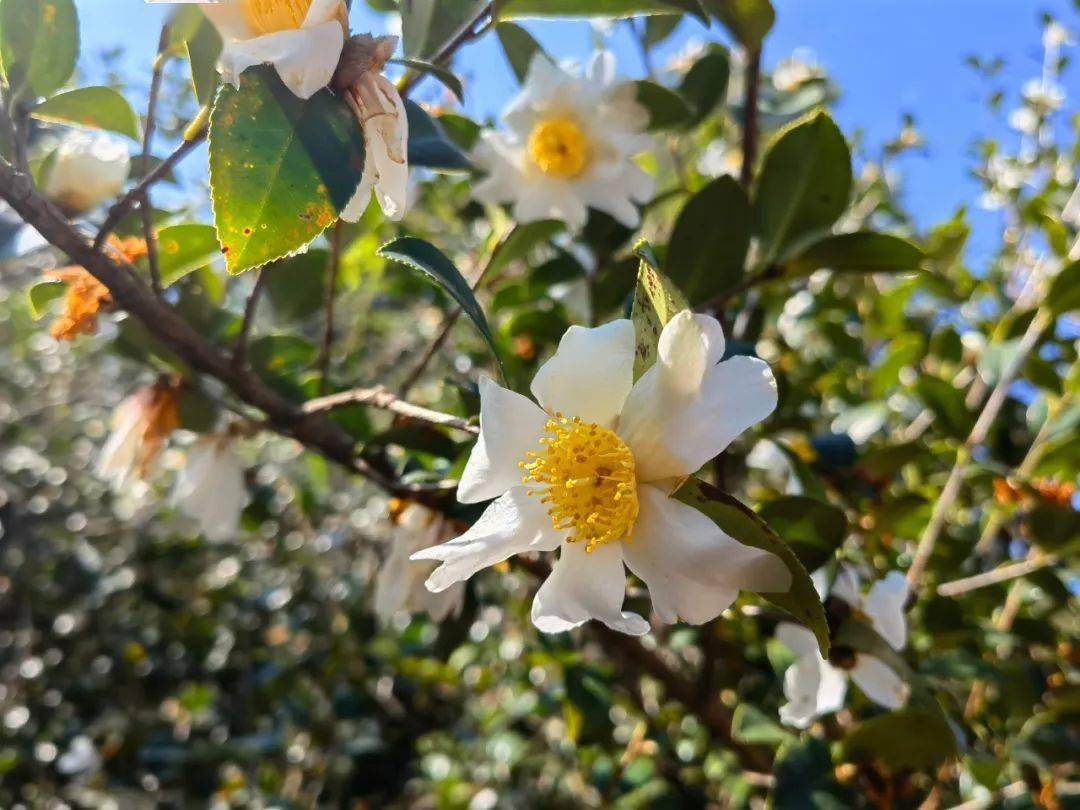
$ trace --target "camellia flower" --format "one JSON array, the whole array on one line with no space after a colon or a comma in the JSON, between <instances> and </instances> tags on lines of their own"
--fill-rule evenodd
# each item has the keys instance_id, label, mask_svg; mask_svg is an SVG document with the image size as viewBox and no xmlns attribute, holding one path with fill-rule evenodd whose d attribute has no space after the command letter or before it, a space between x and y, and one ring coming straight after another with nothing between
<instances>
[{"instance_id":1,"label":"camellia flower","mask_svg":"<svg viewBox=\"0 0 1080 810\"><path fill-rule=\"evenodd\" d=\"M95 333L97 326L97 315L102 309L112 305L109 289L81 266L70 266L45 272L45 276L67 284L62 314L50 325L50 335L59 340L72 340L79 335ZM131 264L146 255L147 247L145 241L134 237L122 239L110 235L108 246L114 254Z\"/></svg>"},{"instance_id":2,"label":"camellia flower","mask_svg":"<svg viewBox=\"0 0 1080 810\"><path fill-rule=\"evenodd\" d=\"M654 190L654 179L631 161L632 156L649 145L644 132L649 122L649 112L637 102L635 84L614 81L614 57L603 51L592 59L582 79L570 75L540 53L532 59L521 93L502 114L510 132L485 132L473 157L489 175L475 187L474 195L484 203L513 203L514 217L519 223L550 218L563 219L574 232L586 224L588 206L606 212L631 229L641 222L637 205L650 199Z\"/></svg>"},{"instance_id":3,"label":"camellia flower","mask_svg":"<svg viewBox=\"0 0 1080 810\"><path fill-rule=\"evenodd\" d=\"M43 194L70 215L84 214L105 201L117 196L128 179L131 164L127 146L117 139L98 133L75 132L65 137L50 158L42 183Z\"/></svg>"},{"instance_id":4,"label":"camellia flower","mask_svg":"<svg viewBox=\"0 0 1080 810\"><path fill-rule=\"evenodd\" d=\"M424 586L424 580L432 571L435 566L410 564L409 558L411 554L448 538L454 531L453 525L444 516L417 503L393 499L390 505L390 516L393 526L390 536L391 550L378 572L375 583L374 608L378 617L384 621L391 619L397 611L426 612L434 621L441 621L452 615L460 615L465 593L464 583L458 583L439 593L433 593Z\"/></svg>"},{"instance_id":5,"label":"camellia flower","mask_svg":"<svg viewBox=\"0 0 1080 810\"><path fill-rule=\"evenodd\" d=\"M873 656L857 652L843 651L839 660L827 661L822 658L814 634L800 625L783 622L777 626L776 637L798 657L785 673L784 692L789 702L780 708L780 717L783 722L798 728L807 728L814 718L837 710L844 704L848 675L872 701L888 709L898 708L907 700L909 688L886 663ZM830 590L826 588L824 569L815 573L813 578L820 595L840 600L870 621L874 629L890 646L899 652L906 645L907 629L904 607L908 594L907 579L899 572L891 572L873 586L865 597L861 594L859 579L853 569L842 565Z\"/></svg>"},{"instance_id":6,"label":"camellia flower","mask_svg":"<svg viewBox=\"0 0 1080 810\"><path fill-rule=\"evenodd\" d=\"M481 383L481 434L460 481L457 498L467 504L497 498L469 530L452 541L415 553L411 559L443 562L426 582L432 592L440 592L517 553L561 549L560 557L533 601L532 619L541 632L561 632L595 619L618 631L641 636L650 624L638 614L622 610L625 586L624 564L649 587L654 609L662 622L704 623L731 605L741 588L786 592L791 574L775 555L735 542L699 511L671 497L673 487L723 450L747 428L768 416L777 404L776 383L766 363L743 355L721 362L725 345L721 325L713 318L682 311L668 323L660 336L656 363L634 383L635 331L630 320L618 320L597 328L570 327L553 357L540 368L531 387L539 405L484 378Z\"/></svg>"},{"instance_id":7,"label":"camellia flower","mask_svg":"<svg viewBox=\"0 0 1080 810\"><path fill-rule=\"evenodd\" d=\"M180 380L174 377L163 376L154 383L140 389L121 403L113 414L112 432L103 447L98 466L98 474L111 481L116 489L122 489L135 477L143 477L166 441L179 424Z\"/></svg>"},{"instance_id":8,"label":"camellia flower","mask_svg":"<svg viewBox=\"0 0 1080 810\"><path fill-rule=\"evenodd\" d=\"M225 432L203 437L188 451L184 467L179 472L169 500L182 511L198 521L202 533L210 540L227 539L235 534L239 526L242 511L251 500L245 483L243 470L233 450L234 437Z\"/></svg>"},{"instance_id":9,"label":"camellia flower","mask_svg":"<svg viewBox=\"0 0 1080 810\"><path fill-rule=\"evenodd\" d=\"M408 161L407 157L408 121L404 103L395 85L381 73L396 48L398 38L394 36L373 37L365 34L352 37L346 44L341 64L333 81L356 116L365 137L365 165L361 181L355 194L341 214L342 219L349 222L357 222L366 209L373 191L386 217L399 221L407 210Z\"/></svg>"},{"instance_id":10,"label":"camellia flower","mask_svg":"<svg viewBox=\"0 0 1080 810\"><path fill-rule=\"evenodd\" d=\"M194 0L201 4L206 15L216 26L224 41L219 67L225 81L237 85L242 71L255 65L272 64L287 87L298 97L307 99L329 84L338 65L348 28L348 10L344 0Z\"/></svg>"}]
</instances>

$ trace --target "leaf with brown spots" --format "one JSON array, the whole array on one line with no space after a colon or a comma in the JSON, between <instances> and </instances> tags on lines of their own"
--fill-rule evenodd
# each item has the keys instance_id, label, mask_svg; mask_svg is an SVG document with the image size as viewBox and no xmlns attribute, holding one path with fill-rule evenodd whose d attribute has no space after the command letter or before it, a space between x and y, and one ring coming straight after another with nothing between
<instances>
[{"instance_id":1,"label":"leaf with brown spots","mask_svg":"<svg viewBox=\"0 0 1080 810\"><path fill-rule=\"evenodd\" d=\"M362 130L346 105L326 89L305 100L297 98L283 85L274 68L262 66L244 72L239 88L223 86L217 98L210 129L210 173L215 226L229 272L238 273L299 252L333 223L355 192L363 171L365 151Z\"/></svg>"},{"instance_id":2,"label":"leaf with brown spots","mask_svg":"<svg viewBox=\"0 0 1080 810\"><path fill-rule=\"evenodd\" d=\"M687 300L674 284L659 270L656 258L647 242L641 241L634 249L641 260L631 317L635 327L636 339L636 353L634 371L635 380L641 377L655 361L660 334L667 323L678 312L688 308Z\"/></svg>"}]
</instances>

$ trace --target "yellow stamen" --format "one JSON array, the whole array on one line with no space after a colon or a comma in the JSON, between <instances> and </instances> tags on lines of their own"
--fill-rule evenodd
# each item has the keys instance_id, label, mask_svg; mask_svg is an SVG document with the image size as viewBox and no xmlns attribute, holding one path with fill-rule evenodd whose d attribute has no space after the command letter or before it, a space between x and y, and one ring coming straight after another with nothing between
<instances>
[{"instance_id":1,"label":"yellow stamen","mask_svg":"<svg viewBox=\"0 0 1080 810\"><path fill-rule=\"evenodd\" d=\"M312 0L243 0L243 6L247 22L257 34L263 35L280 31L299 29L307 16Z\"/></svg>"},{"instance_id":2,"label":"yellow stamen","mask_svg":"<svg viewBox=\"0 0 1080 810\"><path fill-rule=\"evenodd\" d=\"M587 137L579 124L574 120L567 118L551 118L540 121L533 129L528 140L528 151L532 160L544 173L561 177L574 177L583 171L589 161L589 146Z\"/></svg>"},{"instance_id":3,"label":"yellow stamen","mask_svg":"<svg viewBox=\"0 0 1080 810\"><path fill-rule=\"evenodd\" d=\"M552 524L556 529L569 531L568 542L586 542L586 551L592 551L596 545L622 539L628 542L639 511L634 458L626 444L611 430L576 418L570 419L557 414L545 426L548 435L540 439L541 451L528 453L519 466L524 472L522 483L538 485L528 491L540 496L540 502L547 505Z\"/></svg>"}]
</instances>

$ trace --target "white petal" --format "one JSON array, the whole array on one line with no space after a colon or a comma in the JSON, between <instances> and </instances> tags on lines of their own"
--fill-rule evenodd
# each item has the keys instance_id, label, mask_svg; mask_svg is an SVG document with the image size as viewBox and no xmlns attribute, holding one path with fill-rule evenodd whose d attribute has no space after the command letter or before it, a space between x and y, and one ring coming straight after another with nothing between
<instances>
[{"instance_id":1,"label":"white petal","mask_svg":"<svg viewBox=\"0 0 1080 810\"><path fill-rule=\"evenodd\" d=\"M549 416L528 398L503 388L488 377L480 379L481 410L480 417L481 434L471 453L459 484L457 496L461 503L478 503L495 497L521 484L522 472L518 465L525 460L527 452L539 450L539 440L544 434Z\"/></svg>"},{"instance_id":2,"label":"white petal","mask_svg":"<svg viewBox=\"0 0 1080 810\"><path fill-rule=\"evenodd\" d=\"M255 34L248 21L243 0L220 0L216 2L205 2L200 4L205 15L217 28L224 40L251 39Z\"/></svg>"},{"instance_id":3,"label":"white petal","mask_svg":"<svg viewBox=\"0 0 1080 810\"><path fill-rule=\"evenodd\" d=\"M864 609L876 631L896 650L902 650L906 644L907 634L907 626L904 608L909 592L907 580L904 575L897 571L892 571L883 579L874 584L864 602Z\"/></svg>"},{"instance_id":4,"label":"white petal","mask_svg":"<svg viewBox=\"0 0 1080 810\"><path fill-rule=\"evenodd\" d=\"M450 541L413 553L411 560L435 560L443 563L427 580L426 585L429 590L437 593L467 579L482 569L526 551L549 551L557 548L562 535L553 529L546 510L536 497L530 497L524 488L519 487L508 492L491 504L476 523L464 534Z\"/></svg>"},{"instance_id":5,"label":"white petal","mask_svg":"<svg viewBox=\"0 0 1080 810\"><path fill-rule=\"evenodd\" d=\"M294 94L303 99L309 98L329 83L336 69L344 43L343 29L338 21L334 20L309 28L281 31L245 40L232 40L225 43L221 57L221 71L226 81L238 85L241 72L254 65L269 63L274 65L283 82Z\"/></svg>"},{"instance_id":6,"label":"white petal","mask_svg":"<svg viewBox=\"0 0 1080 810\"><path fill-rule=\"evenodd\" d=\"M342 6L342 0L312 0L302 26L304 28L311 28L332 20L337 20L344 10Z\"/></svg>"},{"instance_id":7,"label":"white petal","mask_svg":"<svg viewBox=\"0 0 1080 810\"><path fill-rule=\"evenodd\" d=\"M741 544L724 534L715 523L696 509L669 497L657 487L645 485L638 488L640 512L630 540L625 546L624 554L627 565L648 586L654 609L661 620L668 623L681 620L698 625L714 618L734 601L740 589L760 591L786 591L790 586L790 572L775 555Z\"/></svg>"},{"instance_id":8,"label":"white petal","mask_svg":"<svg viewBox=\"0 0 1080 810\"><path fill-rule=\"evenodd\" d=\"M635 613L622 611L625 592L625 576L619 542L600 544L590 552L585 552L585 543L563 543L559 559L555 564L551 574L543 583L535 596L532 608L532 621L541 632L554 633L565 632L593 619L599 620L612 629L631 635L644 635L650 628L647 621Z\"/></svg>"},{"instance_id":9,"label":"white petal","mask_svg":"<svg viewBox=\"0 0 1080 810\"><path fill-rule=\"evenodd\" d=\"M799 657L786 671L784 679L784 692L789 702L779 708L781 721L797 728L807 728L815 717L834 711L842 706L846 692L846 681L842 673L815 653Z\"/></svg>"},{"instance_id":10,"label":"white petal","mask_svg":"<svg viewBox=\"0 0 1080 810\"><path fill-rule=\"evenodd\" d=\"M751 426L767 417L775 408L777 401L776 383L767 364L757 359L741 356L716 364L714 359L723 352L722 333L713 319L683 312L670 321L661 336L657 361L635 384L626 401L618 432L631 448L638 464L639 480L648 482L663 478L690 475L725 449L734 439Z\"/></svg>"},{"instance_id":11,"label":"white petal","mask_svg":"<svg viewBox=\"0 0 1080 810\"><path fill-rule=\"evenodd\" d=\"M400 220L405 214L408 197L408 168L407 155L408 125L407 114L402 100L395 86L382 75L373 74L370 82L361 86L361 96L367 117L363 124L368 153L376 179L374 190L384 214L391 219Z\"/></svg>"},{"instance_id":12,"label":"white petal","mask_svg":"<svg viewBox=\"0 0 1080 810\"><path fill-rule=\"evenodd\" d=\"M882 661L869 655L859 654L856 659L856 665L850 671L851 678L870 700L886 708L894 709L903 705L909 695L909 688L894 671Z\"/></svg>"},{"instance_id":13,"label":"white petal","mask_svg":"<svg viewBox=\"0 0 1080 810\"><path fill-rule=\"evenodd\" d=\"M602 85L608 85L614 80L616 72L616 63L614 54L609 51L601 50L594 54L587 65L585 76L586 82Z\"/></svg>"},{"instance_id":14,"label":"white petal","mask_svg":"<svg viewBox=\"0 0 1080 810\"><path fill-rule=\"evenodd\" d=\"M376 175L373 162L369 155L365 155L365 167L356 191L344 209L340 212L340 219L350 223L357 223L367 210L376 181Z\"/></svg>"},{"instance_id":15,"label":"white petal","mask_svg":"<svg viewBox=\"0 0 1080 810\"><path fill-rule=\"evenodd\" d=\"M630 320L620 319L595 328L572 326L565 332L554 355L540 367L533 380L531 390L542 407L550 413L558 412L571 417L576 416L585 421L609 427L614 423L633 384L633 367L636 347L634 326Z\"/></svg>"},{"instance_id":16,"label":"white petal","mask_svg":"<svg viewBox=\"0 0 1080 810\"><path fill-rule=\"evenodd\" d=\"M858 607L862 604L861 585L858 573L853 566L846 564L841 564L827 594L842 600L850 605Z\"/></svg>"},{"instance_id":17,"label":"white petal","mask_svg":"<svg viewBox=\"0 0 1080 810\"><path fill-rule=\"evenodd\" d=\"M395 534L391 551L380 567L375 581L374 610L378 618L386 622L406 605L411 583L409 552L407 545Z\"/></svg>"},{"instance_id":18,"label":"white petal","mask_svg":"<svg viewBox=\"0 0 1080 810\"><path fill-rule=\"evenodd\" d=\"M797 656L812 654L819 655L819 650L816 638L810 630L800 625L789 622L779 622L776 628L775 637Z\"/></svg>"}]
</instances>

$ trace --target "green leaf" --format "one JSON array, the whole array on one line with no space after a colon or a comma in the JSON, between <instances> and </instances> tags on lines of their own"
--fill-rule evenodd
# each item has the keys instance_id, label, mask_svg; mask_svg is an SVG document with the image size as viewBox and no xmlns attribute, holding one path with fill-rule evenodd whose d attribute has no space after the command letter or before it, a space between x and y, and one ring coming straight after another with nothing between
<instances>
[{"instance_id":1,"label":"green leaf","mask_svg":"<svg viewBox=\"0 0 1080 810\"><path fill-rule=\"evenodd\" d=\"M851 807L855 804L835 781L833 764L828 743L824 740L809 735L792 741L779 750L773 769L775 782L772 798L772 810L840 810Z\"/></svg>"},{"instance_id":2,"label":"green leaf","mask_svg":"<svg viewBox=\"0 0 1080 810\"><path fill-rule=\"evenodd\" d=\"M700 0L504 0L496 3L496 19L559 17L597 17L624 18L639 15L670 14L675 10L691 13L703 22L708 22Z\"/></svg>"},{"instance_id":3,"label":"green leaf","mask_svg":"<svg viewBox=\"0 0 1080 810\"><path fill-rule=\"evenodd\" d=\"M675 14L650 15L646 19L645 26L644 41L647 48L651 49L666 39L675 31L682 19L680 15Z\"/></svg>"},{"instance_id":4,"label":"green leaf","mask_svg":"<svg viewBox=\"0 0 1080 810\"><path fill-rule=\"evenodd\" d=\"M487 320L469 285L453 263L432 244L416 237L407 236L396 239L380 248L377 252L380 256L406 265L427 275L441 285L462 308L486 340L502 372L502 364Z\"/></svg>"},{"instance_id":5,"label":"green leaf","mask_svg":"<svg viewBox=\"0 0 1080 810\"><path fill-rule=\"evenodd\" d=\"M35 320L39 320L44 317L50 304L54 301L64 296L66 291L66 285L56 280L37 282L27 290L27 302L31 317Z\"/></svg>"},{"instance_id":6,"label":"green leaf","mask_svg":"<svg viewBox=\"0 0 1080 810\"><path fill-rule=\"evenodd\" d=\"M757 49L775 22L775 11L770 0L704 0L705 7L726 26L735 39L750 50Z\"/></svg>"},{"instance_id":7,"label":"green leaf","mask_svg":"<svg viewBox=\"0 0 1080 810\"><path fill-rule=\"evenodd\" d=\"M113 132L138 141L140 137L140 126L138 117L124 96L110 87L83 87L53 96L35 107L31 115L41 121L81 126Z\"/></svg>"},{"instance_id":8,"label":"green leaf","mask_svg":"<svg viewBox=\"0 0 1080 810\"><path fill-rule=\"evenodd\" d=\"M792 580L788 593L767 593L760 596L787 612L813 632L817 639L822 656L827 658L829 653L829 631L822 603L808 573L793 551L760 516L731 496L695 478L691 478L674 494L677 499L696 508L712 520L727 534L740 543L768 551L777 556L789 570Z\"/></svg>"},{"instance_id":9,"label":"green leaf","mask_svg":"<svg viewBox=\"0 0 1080 810\"><path fill-rule=\"evenodd\" d=\"M239 89L227 84L221 88L210 123L210 179L215 223L229 273L238 273L296 253L332 224L355 192L364 167L364 136L349 108L329 91L323 89L307 100L299 99L286 88L273 67L261 66L244 71Z\"/></svg>"},{"instance_id":10,"label":"green leaf","mask_svg":"<svg viewBox=\"0 0 1080 810\"><path fill-rule=\"evenodd\" d=\"M731 176L721 176L699 191L687 202L676 221L667 255L667 267L670 276L686 294L691 303L699 304L714 298L735 287L743 279L746 254L750 243L752 216L747 194L740 184Z\"/></svg>"},{"instance_id":11,"label":"green leaf","mask_svg":"<svg viewBox=\"0 0 1080 810\"><path fill-rule=\"evenodd\" d=\"M752 745L768 745L774 747L795 740L794 736L779 725L770 717L753 705L748 703L740 703L735 709L732 719L732 738L736 741Z\"/></svg>"},{"instance_id":12,"label":"green leaf","mask_svg":"<svg viewBox=\"0 0 1080 810\"><path fill-rule=\"evenodd\" d=\"M265 288L275 316L286 321L299 321L313 315L325 302L325 289L329 255L327 251L314 249L276 263L266 271Z\"/></svg>"},{"instance_id":13,"label":"green leaf","mask_svg":"<svg viewBox=\"0 0 1080 810\"><path fill-rule=\"evenodd\" d=\"M486 0L400 0L399 5L402 21L402 31L405 57L428 60L438 55L440 51L478 17L485 7Z\"/></svg>"},{"instance_id":14,"label":"green leaf","mask_svg":"<svg viewBox=\"0 0 1080 810\"><path fill-rule=\"evenodd\" d=\"M918 270L925 257L923 251L910 241L896 236L869 231L861 231L851 233L828 235L814 242L786 262L785 273L789 278L807 276L822 268L828 268L836 272L873 273L894 273Z\"/></svg>"},{"instance_id":15,"label":"green leaf","mask_svg":"<svg viewBox=\"0 0 1080 810\"><path fill-rule=\"evenodd\" d=\"M638 103L648 111L650 117L649 130L668 129L685 125L692 120L692 112L686 101L676 92L655 82L644 80L635 81Z\"/></svg>"},{"instance_id":16,"label":"green leaf","mask_svg":"<svg viewBox=\"0 0 1080 810\"><path fill-rule=\"evenodd\" d=\"M690 69L684 77L679 88L680 94L689 104L693 112L693 123L700 123L726 98L730 72L730 60L727 50L717 44L711 44L706 52Z\"/></svg>"},{"instance_id":17,"label":"green leaf","mask_svg":"<svg viewBox=\"0 0 1080 810\"><path fill-rule=\"evenodd\" d=\"M961 440L966 439L975 423L975 417L966 405L963 392L948 381L928 374L922 374L916 384L916 391L925 404L934 414L941 428L955 438Z\"/></svg>"},{"instance_id":18,"label":"green leaf","mask_svg":"<svg viewBox=\"0 0 1080 810\"><path fill-rule=\"evenodd\" d=\"M546 55L542 47L530 33L522 27L513 23L504 22L496 25L495 31L507 59L519 83L524 82L533 59L537 54Z\"/></svg>"},{"instance_id":19,"label":"green leaf","mask_svg":"<svg viewBox=\"0 0 1080 810\"><path fill-rule=\"evenodd\" d=\"M189 63L193 89L200 105L206 105L211 103L219 83L219 75L217 69L217 63L223 48L223 41L215 26L204 16L197 28L185 41L184 46Z\"/></svg>"},{"instance_id":20,"label":"green leaf","mask_svg":"<svg viewBox=\"0 0 1080 810\"><path fill-rule=\"evenodd\" d=\"M448 137L439 122L413 101L406 98L404 102L409 126L408 151L408 160L412 166L444 171L469 170L473 167L468 159Z\"/></svg>"},{"instance_id":21,"label":"green leaf","mask_svg":"<svg viewBox=\"0 0 1080 810\"><path fill-rule=\"evenodd\" d=\"M293 384L287 381L311 365L316 360L317 350L313 344L301 337L290 334L273 334L260 337L251 343L248 349L248 358L253 369L263 380L273 384L280 390L290 390Z\"/></svg>"},{"instance_id":22,"label":"green leaf","mask_svg":"<svg viewBox=\"0 0 1080 810\"><path fill-rule=\"evenodd\" d=\"M461 81L453 72L446 68L420 59L410 58L402 58L400 59L390 59L391 63L403 65L425 74L432 75L454 94L460 102L464 102L464 91Z\"/></svg>"},{"instance_id":23,"label":"green leaf","mask_svg":"<svg viewBox=\"0 0 1080 810\"><path fill-rule=\"evenodd\" d=\"M1053 315L1060 315L1080 308L1080 261L1075 261L1063 268L1053 279L1050 285L1046 300Z\"/></svg>"},{"instance_id":24,"label":"green leaf","mask_svg":"<svg viewBox=\"0 0 1080 810\"><path fill-rule=\"evenodd\" d=\"M760 510L760 515L794 552L806 569L813 571L829 561L845 539L848 529L847 519L843 511L834 505L813 498L802 496L785 496L766 503Z\"/></svg>"},{"instance_id":25,"label":"green leaf","mask_svg":"<svg viewBox=\"0 0 1080 810\"><path fill-rule=\"evenodd\" d=\"M179 404L180 426L187 430L199 433L206 433L214 429L219 419L221 410L217 403L193 385L185 385L181 390Z\"/></svg>"},{"instance_id":26,"label":"green leaf","mask_svg":"<svg viewBox=\"0 0 1080 810\"><path fill-rule=\"evenodd\" d=\"M634 370L634 380L640 378L656 360L658 341L664 327L676 313L689 308L686 298L660 270L650 247L645 241L636 245L635 252L641 258L631 316L635 328L636 340L636 352Z\"/></svg>"},{"instance_id":27,"label":"green leaf","mask_svg":"<svg viewBox=\"0 0 1080 810\"><path fill-rule=\"evenodd\" d=\"M220 250L215 229L209 225L191 223L171 226L163 228L157 233L158 259L161 282L164 287L172 285L190 273L203 267L220 254Z\"/></svg>"},{"instance_id":28,"label":"green leaf","mask_svg":"<svg viewBox=\"0 0 1080 810\"><path fill-rule=\"evenodd\" d=\"M845 758L857 760L873 760L883 763L892 772L907 770L933 771L949 758L956 755L958 747L955 733L936 701L930 695L916 693L905 707L889 713L879 715L862 722L844 738L842 746Z\"/></svg>"},{"instance_id":29,"label":"green leaf","mask_svg":"<svg viewBox=\"0 0 1080 810\"><path fill-rule=\"evenodd\" d=\"M772 143L765 156L754 199L755 217L761 242L762 261L767 264L775 260L785 247L799 237L828 228L842 214L848 203L852 180L850 151L842 133L826 112L816 112L784 128Z\"/></svg>"},{"instance_id":30,"label":"green leaf","mask_svg":"<svg viewBox=\"0 0 1080 810\"><path fill-rule=\"evenodd\" d=\"M0 65L12 93L18 95L28 88L32 96L48 96L64 85L74 72L79 50L79 23L73 0L0 0Z\"/></svg>"}]
</instances>

